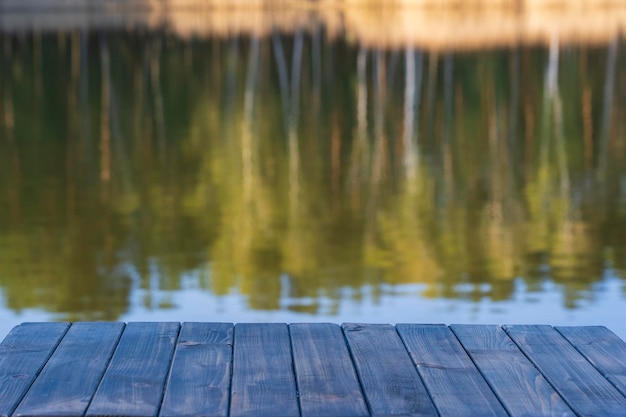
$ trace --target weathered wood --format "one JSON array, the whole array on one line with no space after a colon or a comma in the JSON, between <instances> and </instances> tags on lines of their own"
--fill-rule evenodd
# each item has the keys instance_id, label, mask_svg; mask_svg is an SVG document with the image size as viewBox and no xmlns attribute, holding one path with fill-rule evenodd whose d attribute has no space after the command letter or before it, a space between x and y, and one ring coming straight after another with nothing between
<instances>
[{"instance_id":1,"label":"weathered wood","mask_svg":"<svg viewBox=\"0 0 626 417\"><path fill-rule=\"evenodd\" d=\"M299 415L295 378L293 372L293 365L290 347L288 329L286 324L236 324L235 331L234 354L230 412L231 417L290 417Z\"/></svg>"},{"instance_id":2,"label":"weathered wood","mask_svg":"<svg viewBox=\"0 0 626 417\"><path fill-rule=\"evenodd\" d=\"M24 323L13 328L0 345L0 416L5 417L11 414L33 382L69 327L70 323Z\"/></svg>"},{"instance_id":3,"label":"weathered wood","mask_svg":"<svg viewBox=\"0 0 626 417\"><path fill-rule=\"evenodd\" d=\"M545 379L529 361L515 344L499 326L469 325L452 325L450 327L498 397L511 417L531 416L535 417L546 416L574 417L576 416Z\"/></svg>"},{"instance_id":4,"label":"weathered wood","mask_svg":"<svg viewBox=\"0 0 626 417\"><path fill-rule=\"evenodd\" d=\"M168 372L179 330L180 323L129 323L124 330L116 350L87 412L86 416L114 416L137 417L152 417L156 415L159 409Z\"/></svg>"},{"instance_id":5,"label":"weathered wood","mask_svg":"<svg viewBox=\"0 0 626 417\"><path fill-rule=\"evenodd\" d=\"M414 366L412 361L394 327L390 325L358 324L343 324L343 329L371 414L375 416L438 416L437 412Z\"/></svg>"},{"instance_id":6,"label":"weathered wood","mask_svg":"<svg viewBox=\"0 0 626 417\"><path fill-rule=\"evenodd\" d=\"M333 416L352 417L369 415L356 373L340 327L334 324L292 324L289 326L293 350L294 362L300 398L301 416L306 417L320 417Z\"/></svg>"},{"instance_id":7,"label":"weathered wood","mask_svg":"<svg viewBox=\"0 0 626 417\"><path fill-rule=\"evenodd\" d=\"M601 374L611 382L621 393L626 395L626 343L616 335L605 327L599 326L588 326L586 327L556 327L557 330L588 360L599 370Z\"/></svg>"},{"instance_id":8,"label":"weathered wood","mask_svg":"<svg viewBox=\"0 0 626 417\"><path fill-rule=\"evenodd\" d=\"M543 325L504 326L504 328L509 335L574 411L580 415L590 416L594 415L606 417L615 416L626 416L626 398L585 359L563 336L550 326Z\"/></svg>"},{"instance_id":9,"label":"weathered wood","mask_svg":"<svg viewBox=\"0 0 626 417\"><path fill-rule=\"evenodd\" d=\"M83 416L102 377L112 355L124 327L124 323L76 323L70 327L66 334L15 412L14 416L28 417L47 416L79 417Z\"/></svg>"},{"instance_id":10,"label":"weathered wood","mask_svg":"<svg viewBox=\"0 0 626 417\"><path fill-rule=\"evenodd\" d=\"M264 417L459 416L470 417L503 416L522 417L626 416L626 343L604 327L496 326L472 325L413 325L329 324L264 324L184 323L130 323L33 323L17 326L0 345L0 413L0 417L70 417L74 416L159 417Z\"/></svg>"},{"instance_id":11,"label":"weathered wood","mask_svg":"<svg viewBox=\"0 0 626 417\"><path fill-rule=\"evenodd\" d=\"M233 324L227 323L183 323L177 344L160 415L162 417L190 417L194 416L213 417L226 417L228 413L231 371L233 336Z\"/></svg>"},{"instance_id":12,"label":"weathered wood","mask_svg":"<svg viewBox=\"0 0 626 417\"><path fill-rule=\"evenodd\" d=\"M396 327L414 362L439 412L446 416L508 416L503 407L450 329L443 325L428 325L398 324Z\"/></svg>"}]
</instances>

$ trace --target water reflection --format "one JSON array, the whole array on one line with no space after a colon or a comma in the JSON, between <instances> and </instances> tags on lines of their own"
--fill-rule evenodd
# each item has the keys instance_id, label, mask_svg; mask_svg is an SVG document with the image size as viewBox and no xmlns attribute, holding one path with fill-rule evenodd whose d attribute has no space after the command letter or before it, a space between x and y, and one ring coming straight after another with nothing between
<instances>
[{"instance_id":1,"label":"water reflection","mask_svg":"<svg viewBox=\"0 0 626 417\"><path fill-rule=\"evenodd\" d=\"M413 298L454 299L472 302L513 300L520 286L540 298L547 285L562 295L562 308L571 309L602 295L598 288L608 274L622 281L626 267L626 73L620 65L625 50L617 38L606 47L572 47L554 40L548 48L529 47L477 52L427 52L413 48L373 49L326 37L322 27L308 32L263 36L182 40L159 32L121 32L0 35L0 284L9 310L42 308L65 320L117 319L131 309L166 310L177 307L171 295L180 290L227 298L235 293L244 296L246 309L333 315L346 298L359 302L365 288L368 300L384 303L396 289L419 288Z\"/></svg>"}]
</instances>

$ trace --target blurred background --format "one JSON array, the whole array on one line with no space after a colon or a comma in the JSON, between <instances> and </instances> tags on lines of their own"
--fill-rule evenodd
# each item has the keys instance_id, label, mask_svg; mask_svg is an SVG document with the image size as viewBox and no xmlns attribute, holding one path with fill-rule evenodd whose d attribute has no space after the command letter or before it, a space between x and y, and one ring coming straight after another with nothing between
<instances>
[{"instance_id":1,"label":"blurred background","mask_svg":"<svg viewBox=\"0 0 626 417\"><path fill-rule=\"evenodd\" d=\"M622 37L626 11L616 6L579 8L501 7L477 9L369 7L220 8L191 6L170 9L137 2L127 11L107 0L87 7L78 1L44 11L36 1L20 2L0 1L0 335L22 321L93 320L153 321L310 322L546 323L564 325L602 324L626 338L626 49Z\"/></svg>"}]
</instances>

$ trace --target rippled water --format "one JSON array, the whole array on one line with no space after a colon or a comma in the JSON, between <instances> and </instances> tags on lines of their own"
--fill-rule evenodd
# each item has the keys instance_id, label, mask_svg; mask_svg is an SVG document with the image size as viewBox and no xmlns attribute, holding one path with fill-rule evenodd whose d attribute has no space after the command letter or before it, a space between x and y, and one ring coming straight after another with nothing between
<instances>
[{"instance_id":1,"label":"rippled water","mask_svg":"<svg viewBox=\"0 0 626 417\"><path fill-rule=\"evenodd\" d=\"M481 50L470 52L439 52L416 49L369 49L343 38L327 38L322 30L251 38L244 36L183 39L157 31L0 34L0 333L23 321L56 320L277 321L603 324L626 337L626 71L623 46L617 41L603 46L558 45Z\"/></svg>"}]
</instances>

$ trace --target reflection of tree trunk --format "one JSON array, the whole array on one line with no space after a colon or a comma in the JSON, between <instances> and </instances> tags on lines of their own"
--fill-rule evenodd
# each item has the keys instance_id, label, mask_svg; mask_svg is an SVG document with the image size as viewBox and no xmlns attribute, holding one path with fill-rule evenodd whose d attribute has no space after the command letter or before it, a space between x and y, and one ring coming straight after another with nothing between
<instances>
[{"instance_id":1,"label":"reflection of tree trunk","mask_svg":"<svg viewBox=\"0 0 626 417\"><path fill-rule=\"evenodd\" d=\"M390 56L388 60L388 64L386 66L386 89L392 89L394 84L394 78L396 70L400 57L400 52L394 48L390 53Z\"/></svg>"},{"instance_id":2,"label":"reflection of tree trunk","mask_svg":"<svg viewBox=\"0 0 626 417\"><path fill-rule=\"evenodd\" d=\"M422 57L421 52L417 52L411 47L406 47L406 54L404 111L404 136L403 140L404 156L404 175L411 181L415 179L417 174L418 150L416 139L416 121L418 114L418 103L420 94Z\"/></svg>"},{"instance_id":3,"label":"reflection of tree trunk","mask_svg":"<svg viewBox=\"0 0 626 417\"><path fill-rule=\"evenodd\" d=\"M558 70L558 42L553 40L550 47L548 63L544 75L544 93L542 107L542 112L541 135L539 155L539 167L548 167L549 154L551 138L550 129L550 114L554 109L551 101L556 89ZM543 172L541 168L538 172Z\"/></svg>"},{"instance_id":4,"label":"reflection of tree trunk","mask_svg":"<svg viewBox=\"0 0 626 417\"><path fill-rule=\"evenodd\" d=\"M161 41L156 41L153 45L151 53L150 71L152 88L154 96L154 107L157 131L157 136L162 157L165 157L166 124L165 121L163 96L161 86L161 82L160 71L161 67L160 63L161 57Z\"/></svg>"},{"instance_id":5,"label":"reflection of tree trunk","mask_svg":"<svg viewBox=\"0 0 626 417\"><path fill-rule=\"evenodd\" d=\"M523 50L521 59L522 63L521 68L521 78L523 85L521 89L525 90L522 96L523 110L524 147L524 158L522 166L522 170L524 178L530 178L534 160L535 147L537 136L535 130L535 113L537 98L527 90L528 88L526 80L528 78L526 74L529 70L530 66L530 51Z\"/></svg>"},{"instance_id":6,"label":"reflection of tree trunk","mask_svg":"<svg viewBox=\"0 0 626 417\"><path fill-rule=\"evenodd\" d=\"M584 86L582 94L582 109L581 109L583 125L583 137L584 151L585 169L590 170L592 166L594 150L593 139L592 101L592 89L588 86Z\"/></svg>"},{"instance_id":7,"label":"reflection of tree trunk","mask_svg":"<svg viewBox=\"0 0 626 417\"><path fill-rule=\"evenodd\" d=\"M553 99L555 131L555 138L557 162L560 174L561 186L561 194L565 201L569 193L570 185L567 157L565 144L563 115L562 112L562 101L558 89L557 92Z\"/></svg>"},{"instance_id":8,"label":"reflection of tree trunk","mask_svg":"<svg viewBox=\"0 0 626 417\"><path fill-rule=\"evenodd\" d=\"M281 94L282 112L284 123L285 132L288 132L289 127L287 119L289 112L289 86L287 70L287 66L281 39L275 31L272 35L272 41L274 54L278 73L280 94Z\"/></svg>"},{"instance_id":9,"label":"reflection of tree trunk","mask_svg":"<svg viewBox=\"0 0 626 417\"><path fill-rule=\"evenodd\" d=\"M383 174L385 161L386 141L384 129L385 95L386 76L385 71L385 59L384 52L377 50L374 55L373 77L375 85L374 90L374 136L375 144L372 163L371 172L370 190L366 213L365 238L367 242L372 239L374 234L376 218L376 213L378 209L378 197L380 185Z\"/></svg>"},{"instance_id":10,"label":"reflection of tree trunk","mask_svg":"<svg viewBox=\"0 0 626 417\"><path fill-rule=\"evenodd\" d=\"M313 32L312 39L311 57L312 63L312 74L313 94L312 103L315 134L311 136L317 141L318 139L320 123L320 110L321 96L322 82L321 78L322 74L321 63L321 29L318 25Z\"/></svg>"},{"instance_id":11,"label":"reflection of tree trunk","mask_svg":"<svg viewBox=\"0 0 626 417\"><path fill-rule=\"evenodd\" d=\"M374 69L375 85L374 108L374 114L375 148L373 158L374 165L372 168L372 186L377 188L381 180L384 167L385 153L385 144L384 119L386 100L386 91L385 87L386 83L385 64L385 59L384 52L378 50L375 54L375 64Z\"/></svg>"},{"instance_id":12,"label":"reflection of tree trunk","mask_svg":"<svg viewBox=\"0 0 626 417\"><path fill-rule=\"evenodd\" d=\"M300 157L298 139L299 95L301 77L300 76L303 44L303 37L302 32L298 32L294 41L292 61L291 88L288 139L289 154L290 200L293 208L295 211L300 199L300 180L299 176L300 170Z\"/></svg>"},{"instance_id":13,"label":"reflection of tree trunk","mask_svg":"<svg viewBox=\"0 0 626 417\"><path fill-rule=\"evenodd\" d=\"M405 83L404 106L404 124L403 141L404 163L404 176L410 179L414 179L415 157L413 139L414 134L416 89L415 64L415 53L412 47L407 47L405 51Z\"/></svg>"},{"instance_id":14,"label":"reflection of tree trunk","mask_svg":"<svg viewBox=\"0 0 626 417\"><path fill-rule=\"evenodd\" d=\"M357 120L356 139L351 153L350 184L350 189L353 198L352 201L354 208L358 208L359 204L360 196L362 166L368 164L365 160L368 153L367 144L367 108L368 100L367 77L367 58L368 54L367 50L361 47L358 54L357 61Z\"/></svg>"},{"instance_id":15,"label":"reflection of tree trunk","mask_svg":"<svg viewBox=\"0 0 626 417\"><path fill-rule=\"evenodd\" d=\"M113 156L115 159L114 163L118 168L122 181L126 190L132 190L132 178L129 170L130 168L130 164L126 149L126 142L123 137L117 103L115 89L111 86L109 95L110 107L110 120L112 144L115 150Z\"/></svg>"},{"instance_id":16,"label":"reflection of tree trunk","mask_svg":"<svg viewBox=\"0 0 626 417\"><path fill-rule=\"evenodd\" d=\"M69 134L67 139L66 154L66 199L66 213L68 224L72 224L76 214L76 179L78 173L76 159L76 152L81 150L80 133L80 111L79 104L80 72L80 39L78 33L70 35L71 70L70 83L67 91L68 111L68 130Z\"/></svg>"},{"instance_id":17,"label":"reflection of tree trunk","mask_svg":"<svg viewBox=\"0 0 626 417\"><path fill-rule=\"evenodd\" d=\"M452 124L453 110L453 105L454 89L453 80L454 60L451 52L447 52L444 61L444 115L443 138L444 143L448 143L450 139L450 128Z\"/></svg>"},{"instance_id":18,"label":"reflection of tree trunk","mask_svg":"<svg viewBox=\"0 0 626 417\"><path fill-rule=\"evenodd\" d=\"M298 127L299 107L299 98L301 74L301 67L303 44L303 36L302 32L298 32L295 36L293 48L291 75L291 83L289 83L289 77L287 71L287 65L281 39L276 33L273 33L272 38L273 47L279 79L279 85L283 110L283 114L285 129L288 139L290 196L289 198L294 211L299 199L300 188L299 181L299 148L297 131Z\"/></svg>"},{"instance_id":19,"label":"reflection of tree trunk","mask_svg":"<svg viewBox=\"0 0 626 417\"><path fill-rule=\"evenodd\" d=\"M237 37L232 37L228 43L227 56L226 87L226 101L223 119L224 120L223 129L220 136L224 139L232 137L232 130L234 126L233 114L235 105L236 87L236 77L238 66L239 44ZM221 83L221 77L218 81L219 86ZM216 58L216 63L219 62Z\"/></svg>"},{"instance_id":20,"label":"reflection of tree trunk","mask_svg":"<svg viewBox=\"0 0 626 417\"><path fill-rule=\"evenodd\" d=\"M333 113L331 125L331 178L332 200L332 204L333 210L337 209L340 205L340 190L341 166L341 142L340 127L337 114Z\"/></svg>"},{"instance_id":21,"label":"reflection of tree trunk","mask_svg":"<svg viewBox=\"0 0 626 417\"><path fill-rule=\"evenodd\" d=\"M389 142L388 151L389 167L396 167L401 171L402 167L403 137L402 133L396 133L397 123L385 123L384 130L385 128L386 137ZM394 93L397 89L394 89L396 71L399 63L402 57L401 50L394 49L389 51L385 69L386 73L386 78L385 91L389 92L389 94L395 101Z\"/></svg>"},{"instance_id":22,"label":"reflection of tree trunk","mask_svg":"<svg viewBox=\"0 0 626 417\"><path fill-rule=\"evenodd\" d=\"M15 125L14 100L12 91L13 79L12 65L13 59L13 51L10 37L6 36L3 45L2 68L2 76L0 80L4 85L2 89L4 93L2 98L3 102L3 112L0 126L4 126L6 142L8 142L12 187L9 187L11 207L11 216L13 224L19 224L21 209L20 201L21 167L18 148L15 138Z\"/></svg>"},{"instance_id":23,"label":"reflection of tree trunk","mask_svg":"<svg viewBox=\"0 0 626 417\"><path fill-rule=\"evenodd\" d=\"M452 53L447 52L444 59L444 119L442 135L443 159L445 187L448 201L451 201L452 195L454 191L454 164L451 147L450 132L452 123L453 99L454 95L453 76L453 67L454 63Z\"/></svg>"},{"instance_id":24,"label":"reflection of tree trunk","mask_svg":"<svg viewBox=\"0 0 626 417\"><path fill-rule=\"evenodd\" d=\"M543 129L543 133L540 162L542 167L548 167L549 151L551 138L554 138L555 154L560 183L559 190L562 201L567 202L568 198L570 185L563 127L562 105L558 83L559 65L559 44L557 39L553 39L550 45L549 61L545 72ZM550 130L550 124L554 126Z\"/></svg>"},{"instance_id":25,"label":"reflection of tree trunk","mask_svg":"<svg viewBox=\"0 0 626 417\"><path fill-rule=\"evenodd\" d=\"M547 91L549 97L553 97L557 93L558 85L559 56L559 44L557 39L553 38L550 44L548 68L546 70L546 79L545 84Z\"/></svg>"},{"instance_id":26,"label":"reflection of tree trunk","mask_svg":"<svg viewBox=\"0 0 626 417\"><path fill-rule=\"evenodd\" d=\"M244 122L242 138L242 168L244 197L244 201L250 202L252 193L252 184L254 175L253 163L254 165L253 157L252 128L255 90L258 71L258 63L260 55L259 39L255 37L251 40L250 53L246 81L244 99Z\"/></svg>"},{"instance_id":27,"label":"reflection of tree trunk","mask_svg":"<svg viewBox=\"0 0 626 417\"><path fill-rule=\"evenodd\" d=\"M101 71L101 106L100 135L100 178L102 182L108 183L111 177L110 132L110 115L109 111L110 107L110 60L107 36L102 34L100 45Z\"/></svg>"},{"instance_id":28,"label":"reflection of tree trunk","mask_svg":"<svg viewBox=\"0 0 626 417\"><path fill-rule=\"evenodd\" d=\"M142 149L146 145L147 152L145 153L147 161L142 162L148 162L150 154L150 141L145 140L146 134L144 130L144 98L145 90L144 79L141 66L137 64L134 68L133 79L133 91L134 97L132 113L132 137L135 142L134 146L137 149Z\"/></svg>"},{"instance_id":29,"label":"reflection of tree trunk","mask_svg":"<svg viewBox=\"0 0 626 417\"><path fill-rule=\"evenodd\" d=\"M583 157L585 172L588 173L592 171L594 158L595 148L593 141L593 116L592 89L589 82L589 72L588 70L589 58L587 49L581 49L578 54L578 68L581 90L581 108L580 119L582 122Z\"/></svg>"},{"instance_id":30,"label":"reflection of tree trunk","mask_svg":"<svg viewBox=\"0 0 626 417\"><path fill-rule=\"evenodd\" d=\"M499 151L498 147L501 145L499 141L499 125L498 127L499 118L498 107L496 101L496 86L493 71L488 71L488 83L484 89L487 99L486 98L488 113L488 123L489 163L490 181L491 179L490 199L494 207L502 198L502 179L499 170Z\"/></svg>"},{"instance_id":31,"label":"reflection of tree trunk","mask_svg":"<svg viewBox=\"0 0 626 417\"><path fill-rule=\"evenodd\" d=\"M565 147L562 107L562 103L558 84L559 62L559 47L558 42L555 38L550 45L550 52L549 65L547 71L547 89L552 107L557 164L561 183L560 190L563 201L568 201L567 197L569 190L569 175L567 167L567 157Z\"/></svg>"},{"instance_id":32,"label":"reflection of tree trunk","mask_svg":"<svg viewBox=\"0 0 626 417\"><path fill-rule=\"evenodd\" d=\"M42 99L43 89L43 72L42 58L43 60L42 51L42 32L38 32L33 35L33 41L34 75L35 93L36 97L35 104L43 103Z\"/></svg>"},{"instance_id":33,"label":"reflection of tree trunk","mask_svg":"<svg viewBox=\"0 0 626 417\"><path fill-rule=\"evenodd\" d=\"M3 106L2 123L5 128L6 138L12 150L14 149L15 143L14 126L15 128L14 109L14 102L12 90L13 80L12 62L13 60L13 51L10 37L6 37L3 44L2 74L3 76L0 80L4 85ZM15 162L19 163L19 159Z\"/></svg>"},{"instance_id":34,"label":"reflection of tree trunk","mask_svg":"<svg viewBox=\"0 0 626 417\"><path fill-rule=\"evenodd\" d=\"M367 58L368 52L362 46L358 53L357 64L358 90L357 109L357 128L359 135L358 134L359 141L363 141L366 139L367 125L367 106L368 102L367 83Z\"/></svg>"},{"instance_id":35,"label":"reflection of tree trunk","mask_svg":"<svg viewBox=\"0 0 626 417\"><path fill-rule=\"evenodd\" d=\"M303 268L297 262L304 256L304 243L301 239L304 232L302 222L304 215L302 211L303 196L301 191L299 138L298 133L299 100L301 73L301 67L303 43L303 33L299 30L295 35L292 54L290 91L285 94L289 103L288 113L284 115L286 119L287 129L288 163L288 232L287 243L293 247L289 250L294 256L294 264L301 273ZM288 80L285 76L283 83L287 84Z\"/></svg>"},{"instance_id":36,"label":"reflection of tree trunk","mask_svg":"<svg viewBox=\"0 0 626 417\"><path fill-rule=\"evenodd\" d=\"M617 50L619 37L616 37L611 43L608 48L606 66L603 105L603 114L599 138L600 142L599 147L599 171L603 178L606 174L608 158L610 135L610 125L612 113L615 85L615 78L617 59Z\"/></svg>"},{"instance_id":37,"label":"reflection of tree trunk","mask_svg":"<svg viewBox=\"0 0 626 417\"><path fill-rule=\"evenodd\" d=\"M517 180L522 178L522 174L520 169L523 165L510 162L518 155L517 146L519 109L520 93L520 56L519 49L517 48L510 52L510 88L509 111L507 123L507 139L505 147L506 157L504 160L506 165L503 168L509 184L515 184ZM513 187L508 187L506 191L513 191Z\"/></svg>"},{"instance_id":38,"label":"reflection of tree trunk","mask_svg":"<svg viewBox=\"0 0 626 417\"><path fill-rule=\"evenodd\" d=\"M511 66L510 101L508 123L508 146L510 152L515 152L515 148L517 141L520 96L520 50L517 48L511 52L510 60ZM517 164L511 167L508 171L513 173L515 176L518 166Z\"/></svg>"},{"instance_id":39,"label":"reflection of tree trunk","mask_svg":"<svg viewBox=\"0 0 626 417\"><path fill-rule=\"evenodd\" d=\"M93 154L90 131L90 119L88 110L89 106L89 70L88 35L86 31L80 31L80 72L79 97L80 103L79 110L79 114L81 125L81 130L80 134L82 147L82 153L81 157Z\"/></svg>"},{"instance_id":40,"label":"reflection of tree trunk","mask_svg":"<svg viewBox=\"0 0 626 417\"><path fill-rule=\"evenodd\" d=\"M426 140L432 141L433 139L435 120L435 106L438 65L438 57L437 53L431 52L429 55L428 81L427 83L425 117L427 130L426 131Z\"/></svg>"},{"instance_id":41,"label":"reflection of tree trunk","mask_svg":"<svg viewBox=\"0 0 626 417\"><path fill-rule=\"evenodd\" d=\"M299 101L301 72L301 67L303 44L303 36L302 32L297 32L294 43L292 61L290 94L291 92L290 100L291 110L289 123L290 135L296 134L299 116Z\"/></svg>"}]
</instances>

